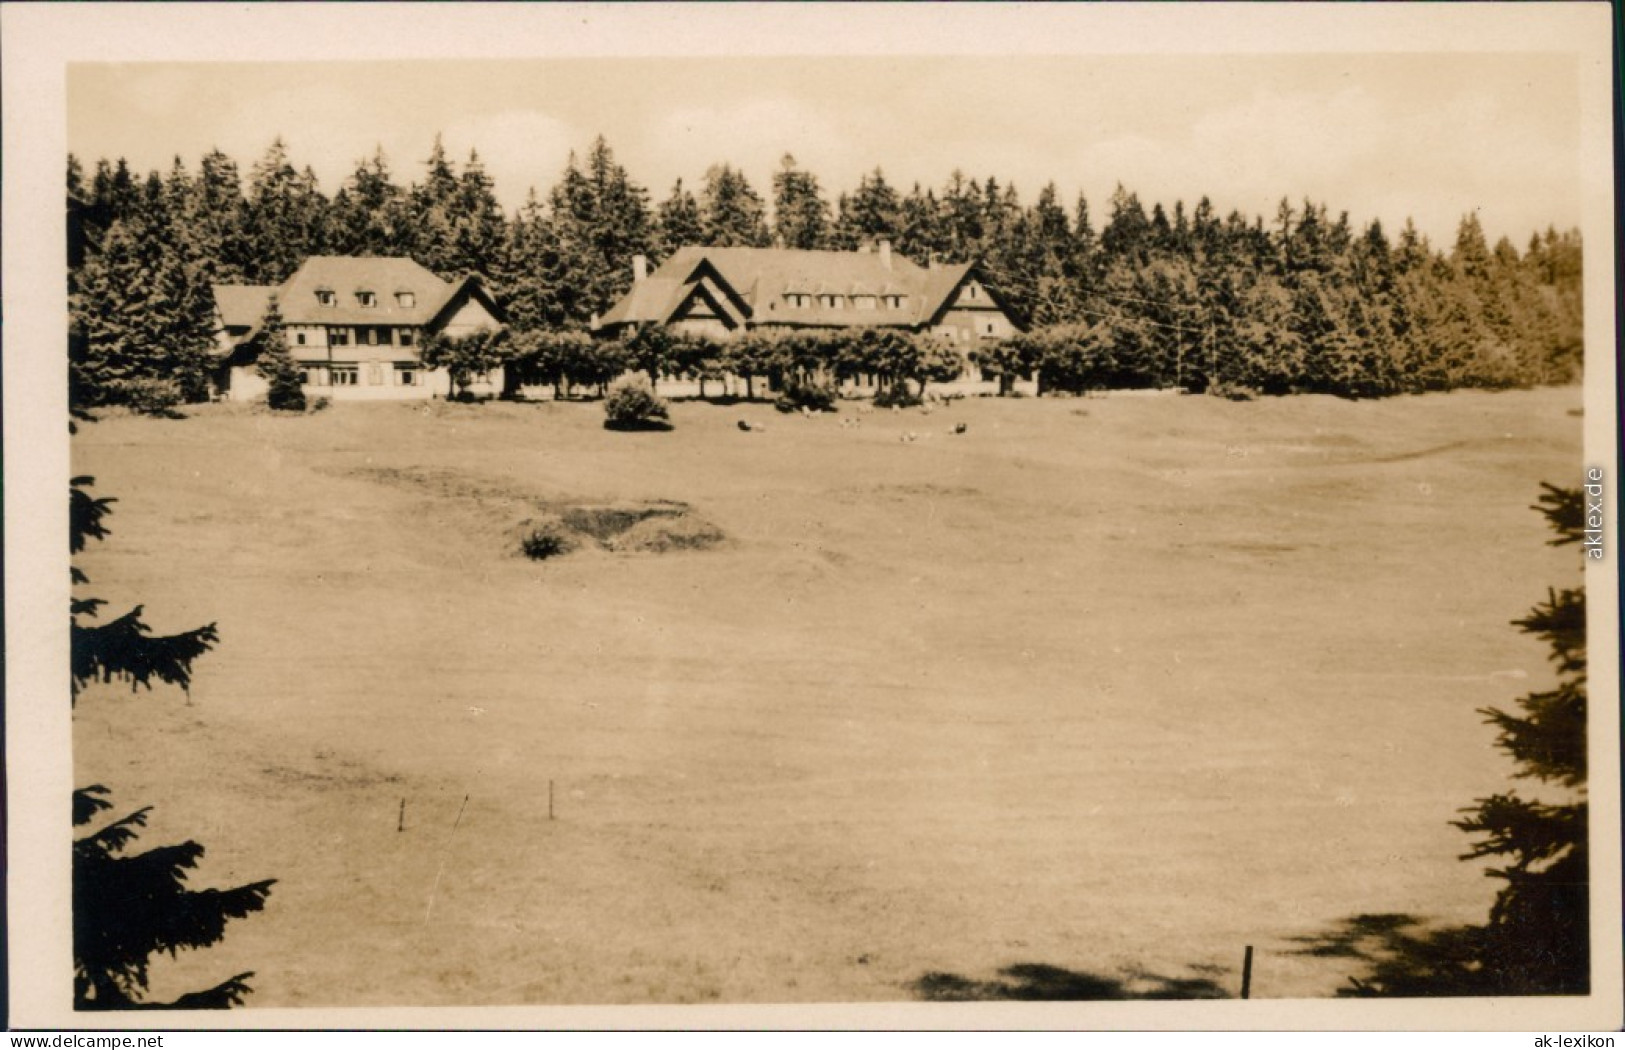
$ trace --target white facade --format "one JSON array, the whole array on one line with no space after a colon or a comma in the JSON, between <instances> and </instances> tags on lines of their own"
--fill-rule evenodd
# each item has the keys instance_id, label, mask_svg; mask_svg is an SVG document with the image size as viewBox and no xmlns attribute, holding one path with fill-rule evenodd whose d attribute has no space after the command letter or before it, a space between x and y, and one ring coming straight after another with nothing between
<instances>
[{"instance_id":1,"label":"white facade","mask_svg":"<svg viewBox=\"0 0 1625 1050\"><path fill-rule=\"evenodd\" d=\"M320 272L304 277L305 267L281 289L256 290L267 296L281 293L285 340L308 399L355 400L423 400L452 394L451 378L445 370L424 368L419 355L427 330L456 338L501 327L482 292L466 284L456 289L407 260L326 259L306 261ZM247 302L249 289L217 291L222 308L221 355L226 358L216 380L222 396L233 401L262 401L269 388L252 359L251 333L262 309L257 302ZM337 264L387 270L352 280L320 280L313 294L300 293L294 286L314 283ZM499 395L504 387L503 370L499 367L469 383L464 390L476 396ZM382 294L364 287L353 292L333 291L329 285L347 289L353 284L396 290ZM227 304L234 315L224 316Z\"/></svg>"}]
</instances>

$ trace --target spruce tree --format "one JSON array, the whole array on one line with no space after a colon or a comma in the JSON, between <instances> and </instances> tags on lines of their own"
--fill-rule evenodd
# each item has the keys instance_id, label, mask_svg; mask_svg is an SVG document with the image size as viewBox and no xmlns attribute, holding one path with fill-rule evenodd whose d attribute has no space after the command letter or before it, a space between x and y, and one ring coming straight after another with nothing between
<instances>
[{"instance_id":1,"label":"spruce tree","mask_svg":"<svg viewBox=\"0 0 1625 1050\"><path fill-rule=\"evenodd\" d=\"M771 242L766 221L766 210L762 198L750 185L744 174L727 164L713 166L707 170L701 200L702 227L704 243L710 247L765 247Z\"/></svg>"},{"instance_id":2,"label":"spruce tree","mask_svg":"<svg viewBox=\"0 0 1625 1050\"><path fill-rule=\"evenodd\" d=\"M1514 761L1516 778L1539 781L1561 792L1556 802L1527 798L1514 789L1479 800L1455 826L1479 838L1466 858L1494 858L1502 863L1487 873L1503 883L1482 933L1480 972L1486 994L1585 994L1589 989L1589 873L1587 779L1587 690L1585 589L1581 586L1549 590L1547 598L1514 625L1548 644L1558 683L1520 698L1513 713L1493 707L1480 710L1497 732L1496 745ZM1536 506L1557 534L1552 545L1580 544L1585 537L1583 492L1547 485Z\"/></svg>"},{"instance_id":3,"label":"spruce tree","mask_svg":"<svg viewBox=\"0 0 1625 1050\"><path fill-rule=\"evenodd\" d=\"M897 250L918 265L928 266L933 259L942 257L948 246L942 219L942 209L934 190L922 189L919 183L915 183L908 196L903 199L900 208L900 226Z\"/></svg>"},{"instance_id":4,"label":"spruce tree","mask_svg":"<svg viewBox=\"0 0 1625 1050\"><path fill-rule=\"evenodd\" d=\"M895 243L901 241L903 230L902 203L897 193L887 182L881 169L877 168L861 177L857 190L841 197L832 239L839 248L850 250L885 239Z\"/></svg>"},{"instance_id":5,"label":"spruce tree","mask_svg":"<svg viewBox=\"0 0 1625 1050\"><path fill-rule=\"evenodd\" d=\"M594 143L584 172L572 152L562 179L549 193L549 211L557 235L561 264L571 278L560 286L559 293L564 313L571 323L585 327L593 315L603 313L632 285L632 259L639 254L647 256L654 242L646 190L632 181L615 159L607 142L600 136Z\"/></svg>"},{"instance_id":6,"label":"spruce tree","mask_svg":"<svg viewBox=\"0 0 1625 1050\"><path fill-rule=\"evenodd\" d=\"M797 168L795 158L787 152L782 159L780 170L773 175L774 203L774 232L776 240L783 247L794 249L820 249L827 246L830 236L830 209L823 197L816 176Z\"/></svg>"},{"instance_id":7,"label":"spruce tree","mask_svg":"<svg viewBox=\"0 0 1625 1050\"><path fill-rule=\"evenodd\" d=\"M149 962L154 953L205 948L221 940L226 922L263 909L274 879L227 889L188 890L185 879L204 854L204 847L191 841L136 853L129 850L150 811L145 807L76 838L72 847L74 980L76 1010L226 1008L241 1003L253 973L240 973L214 986L167 1002L146 1001ZM150 688L153 680L189 688L193 662L219 640L214 624L170 636L153 636L141 618L142 606L102 625L89 625L104 604L100 599L73 597L70 608L72 703L91 681L128 683L132 689ZM70 484L70 553L79 554L90 539L105 539L112 498L91 495L92 477L75 477ZM107 787L97 784L72 792L72 822L82 828L111 806ZM89 582L76 566L71 571L75 586Z\"/></svg>"},{"instance_id":8,"label":"spruce tree","mask_svg":"<svg viewBox=\"0 0 1625 1050\"><path fill-rule=\"evenodd\" d=\"M277 411L303 412L307 407L299 370L291 355L277 296L271 295L255 339L257 353L256 372L268 381L267 402L270 408Z\"/></svg>"},{"instance_id":9,"label":"spruce tree","mask_svg":"<svg viewBox=\"0 0 1625 1050\"><path fill-rule=\"evenodd\" d=\"M656 209L654 220L653 250L656 264L668 258L682 247L701 245L704 237L704 228L698 202L679 177L675 183L670 195Z\"/></svg>"},{"instance_id":10,"label":"spruce tree","mask_svg":"<svg viewBox=\"0 0 1625 1050\"><path fill-rule=\"evenodd\" d=\"M447 156L441 137L437 134L429 157L425 163L427 170L423 181L412 186L409 195L411 254L414 259L444 279L457 277L454 218L459 190L459 182L452 164Z\"/></svg>"},{"instance_id":11,"label":"spruce tree","mask_svg":"<svg viewBox=\"0 0 1625 1050\"><path fill-rule=\"evenodd\" d=\"M166 412L173 403L206 398L214 359L214 307L206 265L173 237L173 228L155 201L153 207L114 222L80 271L70 303L73 338L69 347L69 402L75 409L105 404L129 404L147 411Z\"/></svg>"},{"instance_id":12,"label":"spruce tree","mask_svg":"<svg viewBox=\"0 0 1625 1050\"><path fill-rule=\"evenodd\" d=\"M451 250L448 264L459 277L474 274L490 280L499 268L500 256L508 235L506 218L496 198L493 184L476 151L471 151L459 181L450 216L452 229Z\"/></svg>"},{"instance_id":13,"label":"spruce tree","mask_svg":"<svg viewBox=\"0 0 1625 1050\"><path fill-rule=\"evenodd\" d=\"M1485 924L1414 930L1415 923L1405 916L1358 916L1310 951L1318 954L1359 954L1372 960L1367 973L1352 979L1345 995L1397 997L1442 996L1583 995L1590 991L1590 887L1587 784L1586 608L1584 587L1549 589L1547 599L1513 624L1548 643L1557 677L1556 686L1518 698L1516 712L1487 707L1480 712L1497 731L1496 745L1515 761L1514 778L1538 780L1560 795L1551 801L1527 798L1515 789L1478 799L1453 825L1478 839L1462 860L1490 858L1499 863L1485 874L1503 882ZM1546 485L1536 506L1557 534L1552 545L1579 543L1585 536L1583 491Z\"/></svg>"},{"instance_id":14,"label":"spruce tree","mask_svg":"<svg viewBox=\"0 0 1625 1050\"><path fill-rule=\"evenodd\" d=\"M493 291L507 316L510 327L517 332L560 327L568 322L562 294L571 276L564 268L557 231L532 188L514 220L508 224L506 237L493 278Z\"/></svg>"},{"instance_id":15,"label":"spruce tree","mask_svg":"<svg viewBox=\"0 0 1625 1050\"><path fill-rule=\"evenodd\" d=\"M387 159L380 146L370 158L360 161L354 172L335 195L329 208L327 240L330 249L338 255L411 256L414 246L410 237L411 220L407 213L406 193L392 179Z\"/></svg>"},{"instance_id":16,"label":"spruce tree","mask_svg":"<svg viewBox=\"0 0 1625 1050\"><path fill-rule=\"evenodd\" d=\"M308 256L324 252L327 221L327 201L320 193L314 174L308 167L300 171L291 166L284 141L279 136L252 170L245 216L246 241L250 253L245 270L251 282L276 285L287 279Z\"/></svg>"},{"instance_id":17,"label":"spruce tree","mask_svg":"<svg viewBox=\"0 0 1625 1050\"><path fill-rule=\"evenodd\" d=\"M251 252L245 227L245 202L237 163L216 148L203 156L186 213L187 229L199 255L208 263L212 278L219 283L244 283L251 264Z\"/></svg>"}]
</instances>

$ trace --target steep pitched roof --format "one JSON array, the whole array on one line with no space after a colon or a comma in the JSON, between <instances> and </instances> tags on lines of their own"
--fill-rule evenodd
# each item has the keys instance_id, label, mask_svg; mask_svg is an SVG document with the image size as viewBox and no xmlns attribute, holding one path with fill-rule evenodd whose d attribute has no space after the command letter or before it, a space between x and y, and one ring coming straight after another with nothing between
<instances>
[{"instance_id":1,"label":"steep pitched roof","mask_svg":"<svg viewBox=\"0 0 1625 1050\"><path fill-rule=\"evenodd\" d=\"M262 320L270 295L279 290L274 286L242 285L229 285L217 284L212 286L216 304L223 324L228 328L254 328Z\"/></svg>"},{"instance_id":2,"label":"steep pitched roof","mask_svg":"<svg viewBox=\"0 0 1625 1050\"><path fill-rule=\"evenodd\" d=\"M368 256L310 256L278 291L280 308L287 324L342 324L427 325L445 304L459 289L459 284L441 280L438 276L409 258ZM334 306L324 306L318 299L317 291L333 292ZM361 306L358 295L361 291L374 294L375 306ZM406 292L411 305L403 305L396 295Z\"/></svg>"},{"instance_id":3,"label":"steep pitched roof","mask_svg":"<svg viewBox=\"0 0 1625 1050\"><path fill-rule=\"evenodd\" d=\"M478 301L499 321L505 320L501 311L474 275L458 281L445 281L413 260L401 257L345 256L311 256L281 286L213 285L215 302L223 324L240 344L256 337L270 296L276 295L285 324L415 326L431 329L471 298ZM373 292L374 306L362 307L357 292ZM333 306L322 305L316 292L332 292Z\"/></svg>"},{"instance_id":4,"label":"steep pitched roof","mask_svg":"<svg viewBox=\"0 0 1625 1050\"><path fill-rule=\"evenodd\" d=\"M918 326L934 316L972 268L971 264L925 269L897 253L824 251L791 249L684 247L633 288L600 319L600 328L629 323L663 323L684 303L696 278L696 272L708 267L721 277L727 289L745 306L750 323L819 326L877 325ZM874 308L857 309L847 296L876 295ZM902 309L889 309L878 296L899 295L907 297ZM784 296L793 293L811 297L807 306L791 306ZM843 297L839 307L825 305L818 300L819 292Z\"/></svg>"},{"instance_id":5,"label":"steep pitched roof","mask_svg":"<svg viewBox=\"0 0 1625 1050\"><path fill-rule=\"evenodd\" d=\"M929 271L920 303L919 323L929 323L944 311L959 288L974 268L973 264L965 263L939 267Z\"/></svg>"}]
</instances>

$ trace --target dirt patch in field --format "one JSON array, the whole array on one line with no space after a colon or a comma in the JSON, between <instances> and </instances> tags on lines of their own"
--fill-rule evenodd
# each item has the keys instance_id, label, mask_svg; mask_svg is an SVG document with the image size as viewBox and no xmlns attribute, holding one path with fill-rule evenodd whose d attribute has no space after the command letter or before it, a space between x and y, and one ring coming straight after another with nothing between
<instances>
[{"instance_id":1,"label":"dirt patch in field","mask_svg":"<svg viewBox=\"0 0 1625 1050\"><path fill-rule=\"evenodd\" d=\"M375 482L427 492L435 497L473 502L501 513L511 513L515 507L533 509L537 515L521 520L509 531L516 551L540 529L556 532L566 541L555 554L593 547L608 551L661 553L708 549L721 544L726 538L721 529L681 501L660 499L609 503L581 502L541 496L445 470L367 467L354 470L350 475Z\"/></svg>"},{"instance_id":2,"label":"dirt patch in field","mask_svg":"<svg viewBox=\"0 0 1625 1050\"><path fill-rule=\"evenodd\" d=\"M617 551L640 551L654 553L663 553L672 551L706 549L718 545L724 538L722 531L709 522L684 512L673 515L650 515L607 541L606 545Z\"/></svg>"},{"instance_id":3,"label":"dirt patch in field","mask_svg":"<svg viewBox=\"0 0 1625 1050\"><path fill-rule=\"evenodd\" d=\"M661 553L709 549L722 543L726 537L720 528L691 510L687 504L675 501L659 500L646 503L596 505L576 504L545 504L546 511L542 517L526 519L516 527L517 545L528 553L535 536L557 537L551 557L586 547L621 553Z\"/></svg>"}]
</instances>

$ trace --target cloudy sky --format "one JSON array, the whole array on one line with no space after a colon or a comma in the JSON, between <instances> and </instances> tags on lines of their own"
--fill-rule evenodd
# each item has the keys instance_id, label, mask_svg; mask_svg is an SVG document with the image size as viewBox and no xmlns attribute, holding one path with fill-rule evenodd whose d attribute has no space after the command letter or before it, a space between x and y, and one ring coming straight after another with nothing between
<instances>
[{"instance_id":1,"label":"cloudy sky","mask_svg":"<svg viewBox=\"0 0 1625 1050\"><path fill-rule=\"evenodd\" d=\"M554 184L571 150L581 153L602 133L635 179L662 200L677 177L694 186L710 164L726 161L743 168L764 196L779 158L787 152L819 177L830 198L878 165L895 186L940 186L954 169L1015 184L1026 202L1053 180L1069 202L1083 191L1098 218L1118 181L1149 202L1210 197L1218 208L1271 216L1280 197L1322 201L1362 223L1378 217L1392 230L1410 216L1437 243L1449 243L1463 213L1476 209L1491 237L1508 234L1520 247L1537 227L1578 224L1580 116L1576 60L1563 54L1390 53L1139 56L652 57L266 63L76 63L68 67L68 147L84 161L124 156L138 169L167 168L176 154L194 169L200 154L217 145L246 169L281 134L296 164L310 164L330 194L362 158L381 145L401 183L417 178L436 132L459 161L476 147L509 207Z\"/></svg>"}]
</instances>

